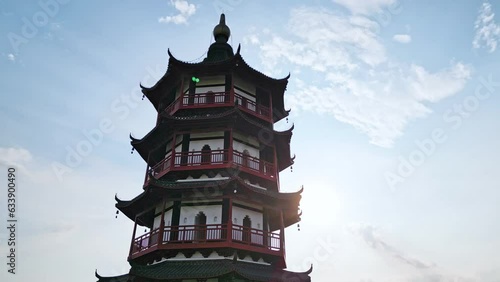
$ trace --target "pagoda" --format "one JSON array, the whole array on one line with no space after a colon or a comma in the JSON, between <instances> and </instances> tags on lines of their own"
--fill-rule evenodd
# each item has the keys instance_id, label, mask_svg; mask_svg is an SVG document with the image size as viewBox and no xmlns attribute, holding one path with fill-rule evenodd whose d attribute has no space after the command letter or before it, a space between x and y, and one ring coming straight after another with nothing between
<instances>
[{"instance_id":1,"label":"pagoda","mask_svg":"<svg viewBox=\"0 0 500 282\"><path fill-rule=\"evenodd\" d=\"M166 74L153 87L142 87L142 91L158 113L155 127L141 139L131 137L131 144L147 164L147 168L142 193L130 200L122 200L116 197L116 208L134 222L128 260L131 266L129 273L114 277L104 277L95 272L98 281L177 281L298 281L310 281L310 271L297 273L286 270L285 253L285 228L300 221L299 204L302 190L292 193L280 193L279 172L291 166L294 160L290 154L290 142L293 128L280 132L274 130L274 124L290 114L284 107L284 96L289 76L282 79L271 78L250 67L240 55L240 45L235 54L229 43L230 32L223 13L213 32L215 42L210 45L205 59L198 63L189 63L178 60L168 50L169 60Z\"/></svg>"}]
</instances>

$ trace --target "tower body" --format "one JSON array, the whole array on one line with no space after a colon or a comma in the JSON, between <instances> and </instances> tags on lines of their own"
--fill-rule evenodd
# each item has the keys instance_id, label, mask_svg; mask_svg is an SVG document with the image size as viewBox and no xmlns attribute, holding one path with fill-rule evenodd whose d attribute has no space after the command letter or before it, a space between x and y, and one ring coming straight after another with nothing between
<instances>
[{"instance_id":1,"label":"tower body","mask_svg":"<svg viewBox=\"0 0 500 282\"><path fill-rule=\"evenodd\" d=\"M294 193L280 193L279 172L294 164L290 152L290 143L293 127L283 132L275 131L273 124L288 116L283 100L288 78L272 79L247 65L240 54L240 48L234 53L228 42L230 31L222 14L220 22L214 29L215 42L209 47L206 59L199 63L186 63L175 58L170 52L167 72L153 87L141 89L158 113L156 125L142 140L131 137L131 144L147 164L143 190L137 197L127 201L116 198L116 207L135 223L128 258L131 268L130 273L116 277L103 277L95 273L100 281L310 281L309 272L296 273L285 270L285 228L300 221L299 206L302 190Z\"/></svg>"}]
</instances>

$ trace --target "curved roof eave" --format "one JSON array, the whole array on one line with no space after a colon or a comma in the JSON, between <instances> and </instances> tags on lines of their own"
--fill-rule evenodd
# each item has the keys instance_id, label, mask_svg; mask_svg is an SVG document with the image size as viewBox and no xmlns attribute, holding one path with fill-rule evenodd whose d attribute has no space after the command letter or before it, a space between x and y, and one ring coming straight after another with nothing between
<instances>
[{"instance_id":1,"label":"curved roof eave","mask_svg":"<svg viewBox=\"0 0 500 282\"><path fill-rule=\"evenodd\" d=\"M253 68L244 60L240 53L241 45L239 45L236 54L231 58L227 60L214 62L199 62L191 63L179 60L173 56L168 48L169 62L169 67L172 63L180 66L189 67L201 66L214 65L234 65L241 62L245 68L261 78L271 81L275 83L277 82L281 84L287 84L290 77L290 73L286 76L282 78L272 78Z\"/></svg>"},{"instance_id":2,"label":"curved roof eave","mask_svg":"<svg viewBox=\"0 0 500 282\"><path fill-rule=\"evenodd\" d=\"M270 77L259 71L250 66L243 58L238 52L233 59L238 60L244 64L242 65L252 72L264 79L266 79L275 83L278 83L278 85L285 84L282 86L286 87L288 80L290 77L290 73L286 76L282 78L274 78Z\"/></svg>"},{"instance_id":3,"label":"curved roof eave","mask_svg":"<svg viewBox=\"0 0 500 282\"><path fill-rule=\"evenodd\" d=\"M278 135L291 135L293 130L294 130L294 124L292 124L292 126L290 128L283 131L273 131Z\"/></svg>"},{"instance_id":4,"label":"curved roof eave","mask_svg":"<svg viewBox=\"0 0 500 282\"><path fill-rule=\"evenodd\" d=\"M176 62L185 63L175 58L170 51L168 47L167 52L169 59L167 69L165 73L153 86L149 87L143 86L140 82L140 87L143 94L147 97L150 92L155 90L163 81L167 79L170 73L172 73L168 71L171 70L171 66L175 64Z\"/></svg>"},{"instance_id":5,"label":"curved roof eave","mask_svg":"<svg viewBox=\"0 0 500 282\"><path fill-rule=\"evenodd\" d=\"M229 179L223 181L219 180L217 182L218 185L228 185L232 182L237 182L250 191L269 196L277 198L285 198L292 199L300 196L303 191L303 187L299 190L295 192L290 192L284 193L280 192L276 192L260 189L252 186L245 182L242 178L236 176ZM193 184L191 188L200 188L197 186L205 186L207 185L206 181L190 183L168 182L169 185L163 181L159 180L155 180L154 178L150 180L149 187L153 187L161 189L180 189L179 187L175 187L177 183L189 186L189 184ZM147 193L147 189L140 194L134 198L130 200L126 201L120 200L116 194L115 199L117 202L116 206L123 208L127 207L134 203L142 199Z\"/></svg>"},{"instance_id":6,"label":"curved roof eave","mask_svg":"<svg viewBox=\"0 0 500 282\"><path fill-rule=\"evenodd\" d=\"M164 113L160 114L165 118L169 120L197 120L216 119L228 116L234 113L236 113L246 121L251 124L277 135L291 135L294 128L294 125L290 128L284 131L276 131L267 127L264 125L251 119L244 113L239 109L237 107L233 107L221 113L217 114L213 114L209 116L200 116L180 117Z\"/></svg>"},{"instance_id":7,"label":"curved roof eave","mask_svg":"<svg viewBox=\"0 0 500 282\"><path fill-rule=\"evenodd\" d=\"M133 137L131 133L130 133L129 137L131 140L131 145L137 145L143 142L150 136L155 132L165 127L166 126L162 123L160 123L154 127L150 132L146 134L143 138L139 139Z\"/></svg>"},{"instance_id":8,"label":"curved roof eave","mask_svg":"<svg viewBox=\"0 0 500 282\"><path fill-rule=\"evenodd\" d=\"M122 200L118 198L117 194L115 194L115 201L117 202L115 206L115 207L120 208L125 208L144 197L146 193L146 191L144 191L138 195L134 198L130 200Z\"/></svg>"},{"instance_id":9,"label":"curved roof eave","mask_svg":"<svg viewBox=\"0 0 500 282\"><path fill-rule=\"evenodd\" d=\"M233 178L246 188L254 192L270 196L274 196L274 197L283 199L286 198L290 198L292 199L297 197L301 197L301 193L303 192L303 186L299 191L293 192L289 192L285 193L279 192L274 192L266 190L263 190L252 186L247 183L241 178L237 176Z\"/></svg>"}]
</instances>

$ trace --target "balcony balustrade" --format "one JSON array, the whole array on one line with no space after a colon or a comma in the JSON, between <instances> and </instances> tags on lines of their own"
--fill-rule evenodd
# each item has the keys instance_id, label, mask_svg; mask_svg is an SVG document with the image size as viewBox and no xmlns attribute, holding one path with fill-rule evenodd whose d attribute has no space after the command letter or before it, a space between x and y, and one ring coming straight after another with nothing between
<instances>
[{"instance_id":1,"label":"balcony balustrade","mask_svg":"<svg viewBox=\"0 0 500 282\"><path fill-rule=\"evenodd\" d=\"M129 256L132 259L158 249L175 249L198 248L230 247L276 255L284 255L281 240L281 235L278 233L265 231L253 228L232 224L230 229L227 224L212 224L210 225L165 226L163 229L157 228L133 240Z\"/></svg>"},{"instance_id":2,"label":"balcony balustrade","mask_svg":"<svg viewBox=\"0 0 500 282\"><path fill-rule=\"evenodd\" d=\"M170 115L181 109L198 108L205 108L225 106L237 105L239 108L256 116L268 120L272 119L270 108L259 104L249 99L231 91L232 92L212 92L192 94L183 94L167 107L164 112Z\"/></svg>"},{"instance_id":3,"label":"balcony balustrade","mask_svg":"<svg viewBox=\"0 0 500 282\"><path fill-rule=\"evenodd\" d=\"M149 179L149 175L151 174L156 178L158 178L170 171L181 170L209 169L224 168L235 166L239 167L243 170L253 174L271 179L275 177L276 171L275 166L273 163L233 150L212 150L210 151L174 152L173 158L171 154L170 154L150 169L146 177L146 184Z\"/></svg>"}]
</instances>

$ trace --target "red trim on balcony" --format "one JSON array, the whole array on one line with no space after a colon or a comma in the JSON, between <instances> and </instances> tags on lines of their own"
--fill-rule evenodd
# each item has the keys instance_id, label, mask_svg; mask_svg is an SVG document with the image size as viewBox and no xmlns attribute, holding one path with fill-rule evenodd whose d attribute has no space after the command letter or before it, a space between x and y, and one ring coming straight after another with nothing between
<instances>
[{"instance_id":1,"label":"red trim on balcony","mask_svg":"<svg viewBox=\"0 0 500 282\"><path fill-rule=\"evenodd\" d=\"M283 256L283 252L281 234L242 226L233 224L230 233L227 224L212 224L209 225L164 226L162 234L160 234L161 228L154 229L149 232L134 239L130 250L129 259L133 259L159 249L190 249L213 248L222 248L226 247L233 248L279 256ZM159 243L159 237L164 239Z\"/></svg>"},{"instance_id":2,"label":"red trim on balcony","mask_svg":"<svg viewBox=\"0 0 500 282\"><path fill-rule=\"evenodd\" d=\"M174 159L171 154L151 168L150 169L147 177L145 183L147 185L149 178L149 174L153 175L157 179L158 179L170 171L208 169L213 169L226 168L232 166L237 166L243 171L259 176L271 179L276 179L276 168L274 164L242 153L236 150L213 150L208 153L203 151L179 152L174 152Z\"/></svg>"},{"instance_id":3,"label":"red trim on balcony","mask_svg":"<svg viewBox=\"0 0 500 282\"><path fill-rule=\"evenodd\" d=\"M193 95L183 94L179 97L166 108L165 107L164 113L171 115L181 109L204 108L227 106L236 105L244 111L268 121L272 121L272 114L270 108L259 104L241 95L234 93L234 91L229 91L227 92L215 92L197 93Z\"/></svg>"},{"instance_id":4,"label":"red trim on balcony","mask_svg":"<svg viewBox=\"0 0 500 282\"><path fill-rule=\"evenodd\" d=\"M253 101L238 94L234 94L235 98L235 103L239 108L256 116L270 121L271 119L271 113L270 108L267 107L259 104Z\"/></svg>"}]
</instances>

